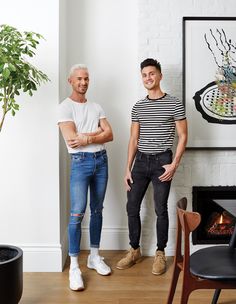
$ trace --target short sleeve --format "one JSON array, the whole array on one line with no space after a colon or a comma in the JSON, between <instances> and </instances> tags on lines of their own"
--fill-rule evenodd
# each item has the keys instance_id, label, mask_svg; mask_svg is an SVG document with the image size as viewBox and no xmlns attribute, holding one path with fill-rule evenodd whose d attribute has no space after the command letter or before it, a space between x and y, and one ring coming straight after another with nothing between
<instances>
[{"instance_id":1,"label":"short sleeve","mask_svg":"<svg viewBox=\"0 0 236 304\"><path fill-rule=\"evenodd\" d=\"M70 121L74 121L73 116L72 109L69 105L69 104L65 102L61 102L63 103L59 104L58 111L58 123L61 122Z\"/></svg>"},{"instance_id":2,"label":"short sleeve","mask_svg":"<svg viewBox=\"0 0 236 304\"><path fill-rule=\"evenodd\" d=\"M138 113L137 112L136 105L134 105L131 112L131 118L132 122L139 122Z\"/></svg>"},{"instance_id":3,"label":"short sleeve","mask_svg":"<svg viewBox=\"0 0 236 304\"><path fill-rule=\"evenodd\" d=\"M102 107L98 104L97 105L99 113L99 119L107 118L106 117L105 112Z\"/></svg>"},{"instance_id":4,"label":"short sleeve","mask_svg":"<svg viewBox=\"0 0 236 304\"><path fill-rule=\"evenodd\" d=\"M178 98L176 98L176 102L174 114L174 119L175 121L180 120L182 120L186 118L184 105L183 104Z\"/></svg>"}]
</instances>

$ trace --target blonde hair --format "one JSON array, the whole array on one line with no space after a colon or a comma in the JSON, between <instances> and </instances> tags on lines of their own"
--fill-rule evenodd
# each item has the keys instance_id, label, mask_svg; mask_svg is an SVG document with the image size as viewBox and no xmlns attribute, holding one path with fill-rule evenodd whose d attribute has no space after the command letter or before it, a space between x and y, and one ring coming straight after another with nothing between
<instances>
[{"instance_id":1,"label":"blonde hair","mask_svg":"<svg viewBox=\"0 0 236 304\"><path fill-rule=\"evenodd\" d=\"M88 70L87 66L84 64L76 64L74 65L70 68L69 75L70 78L73 74L75 70L83 69L84 70Z\"/></svg>"}]
</instances>

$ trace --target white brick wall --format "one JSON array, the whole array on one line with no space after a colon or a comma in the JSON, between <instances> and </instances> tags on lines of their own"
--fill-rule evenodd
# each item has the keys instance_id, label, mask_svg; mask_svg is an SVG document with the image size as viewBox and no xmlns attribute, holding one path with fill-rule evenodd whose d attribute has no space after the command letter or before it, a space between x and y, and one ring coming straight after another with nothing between
<instances>
[{"instance_id":1,"label":"white brick wall","mask_svg":"<svg viewBox=\"0 0 236 304\"><path fill-rule=\"evenodd\" d=\"M236 16L236 6L234 0L210 0L206 1L188 0L139 0L139 62L148 57L153 57L157 59L162 63L163 71L163 76L162 86L165 91L180 98L182 97L182 16ZM236 185L236 151L186 151L183 159L173 181L169 201L169 205L170 225L168 246L166 251L167 255L173 255L176 228L175 207L176 201L183 196L187 197L190 205L192 198L192 186L231 185ZM144 254L153 255L156 247L155 224L155 216L152 198L152 189L149 189L143 204L142 213L143 222L142 239L142 247ZM145 93L140 83L140 95Z\"/></svg>"}]
</instances>

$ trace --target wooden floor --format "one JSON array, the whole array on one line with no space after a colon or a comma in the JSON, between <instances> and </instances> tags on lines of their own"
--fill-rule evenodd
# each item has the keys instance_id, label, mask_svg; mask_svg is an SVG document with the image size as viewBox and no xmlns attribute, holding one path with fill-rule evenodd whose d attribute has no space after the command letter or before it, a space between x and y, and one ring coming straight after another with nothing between
<instances>
[{"instance_id":1,"label":"wooden floor","mask_svg":"<svg viewBox=\"0 0 236 304\"><path fill-rule=\"evenodd\" d=\"M126 270L119 270L115 268L116 262L124 255L124 251L100 251L105 258L106 262L112 267L112 274L109 276L102 276L97 274L96 271L86 268L86 259L89 252L83 251L80 256L80 263L85 285L85 290L78 292L71 291L68 287L68 264L65 268L63 273L24 273L24 289L22 298L19 304L67 304L71 303L84 304L165 304L172 274L172 259L168 257L168 270L163 276L154 276L151 272L153 257L145 257L141 263L137 264L131 268ZM192 293L189 300L189 304L207 304L211 303L213 291L200 290ZM217 304L236 304L236 290L229 290L223 291ZM180 304L180 289L181 277L180 279L173 304Z\"/></svg>"}]
</instances>

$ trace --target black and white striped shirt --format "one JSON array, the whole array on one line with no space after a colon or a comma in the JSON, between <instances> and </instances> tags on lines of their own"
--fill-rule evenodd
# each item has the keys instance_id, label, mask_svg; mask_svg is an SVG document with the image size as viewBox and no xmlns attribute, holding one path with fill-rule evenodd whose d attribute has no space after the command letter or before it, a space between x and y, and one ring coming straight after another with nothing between
<instances>
[{"instance_id":1,"label":"black and white striped shirt","mask_svg":"<svg viewBox=\"0 0 236 304\"><path fill-rule=\"evenodd\" d=\"M140 136L138 142L138 151L145 153L159 153L172 148L174 138L175 134L175 121L185 119L185 111L184 107L182 103L178 98L165 94L164 96L158 99L150 99L147 97L139 101L133 106L131 114L132 118L132 122L138 122L140 126Z\"/></svg>"}]
</instances>

